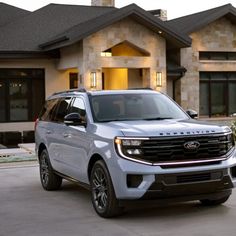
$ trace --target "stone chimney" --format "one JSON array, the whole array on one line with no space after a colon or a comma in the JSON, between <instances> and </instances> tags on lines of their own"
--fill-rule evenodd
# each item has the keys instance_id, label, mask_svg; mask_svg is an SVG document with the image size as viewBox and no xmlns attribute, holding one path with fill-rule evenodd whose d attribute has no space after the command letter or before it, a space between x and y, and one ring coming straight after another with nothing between
<instances>
[{"instance_id":1,"label":"stone chimney","mask_svg":"<svg viewBox=\"0 0 236 236\"><path fill-rule=\"evenodd\" d=\"M114 7L115 5L115 0L91 0L91 5L94 6L99 6Z\"/></svg>"},{"instance_id":2,"label":"stone chimney","mask_svg":"<svg viewBox=\"0 0 236 236\"><path fill-rule=\"evenodd\" d=\"M167 21L167 10L159 9L155 10L150 10L149 12L156 17L157 17L163 21Z\"/></svg>"}]
</instances>

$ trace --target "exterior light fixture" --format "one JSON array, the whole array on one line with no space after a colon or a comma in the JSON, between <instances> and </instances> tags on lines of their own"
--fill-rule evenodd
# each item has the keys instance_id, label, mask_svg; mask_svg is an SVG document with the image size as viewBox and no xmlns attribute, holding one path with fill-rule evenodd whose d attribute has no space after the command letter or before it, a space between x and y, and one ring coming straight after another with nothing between
<instances>
[{"instance_id":1,"label":"exterior light fixture","mask_svg":"<svg viewBox=\"0 0 236 236\"><path fill-rule=\"evenodd\" d=\"M156 87L162 87L162 72L156 72Z\"/></svg>"},{"instance_id":2,"label":"exterior light fixture","mask_svg":"<svg viewBox=\"0 0 236 236\"><path fill-rule=\"evenodd\" d=\"M94 89L97 87L97 79L96 72L91 72L90 74L90 78L91 88Z\"/></svg>"},{"instance_id":3,"label":"exterior light fixture","mask_svg":"<svg viewBox=\"0 0 236 236\"><path fill-rule=\"evenodd\" d=\"M111 57L112 55L112 53L110 52L101 52L101 56L104 57Z\"/></svg>"}]
</instances>

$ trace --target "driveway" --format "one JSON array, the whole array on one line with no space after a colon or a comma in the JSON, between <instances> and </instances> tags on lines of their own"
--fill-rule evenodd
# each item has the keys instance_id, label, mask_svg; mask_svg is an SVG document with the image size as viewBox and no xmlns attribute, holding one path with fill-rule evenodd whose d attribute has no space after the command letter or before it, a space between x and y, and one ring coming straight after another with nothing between
<instances>
[{"instance_id":1,"label":"driveway","mask_svg":"<svg viewBox=\"0 0 236 236\"><path fill-rule=\"evenodd\" d=\"M216 207L203 207L198 202L182 203L167 206L145 207L140 208L136 207L131 209L123 216L115 219L103 219L97 216L93 209L90 199L90 193L82 188L64 180L61 191L49 192L44 191L40 185L39 178L38 168L37 164L31 164L27 166L0 166L0 236L76 236L163 236L169 236L173 235L182 236L236 236L236 190L230 199L226 204Z\"/></svg>"}]
</instances>

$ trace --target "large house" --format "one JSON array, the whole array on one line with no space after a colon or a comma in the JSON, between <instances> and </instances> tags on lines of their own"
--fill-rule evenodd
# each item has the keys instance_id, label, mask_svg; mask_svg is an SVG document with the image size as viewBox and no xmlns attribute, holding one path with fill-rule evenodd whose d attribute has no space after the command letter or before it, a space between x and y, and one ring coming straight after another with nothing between
<instances>
[{"instance_id":1,"label":"large house","mask_svg":"<svg viewBox=\"0 0 236 236\"><path fill-rule=\"evenodd\" d=\"M0 132L33 130L34 122L46 97L57 91L80 87L84 87L90 90L113 89L123 89L141 87L149 87L166 93L178 102L184 109L191 108L200 112L200 116L209 117L229 117L236 112L236 10L231 4L169 21L160 20L161 11L155 10L148 12L134 4L119 9L114 7L114 0L92 0L90 6L51 4L33 12L29 12L0 2L0 128Z\"/></svg>"}]
</instances>

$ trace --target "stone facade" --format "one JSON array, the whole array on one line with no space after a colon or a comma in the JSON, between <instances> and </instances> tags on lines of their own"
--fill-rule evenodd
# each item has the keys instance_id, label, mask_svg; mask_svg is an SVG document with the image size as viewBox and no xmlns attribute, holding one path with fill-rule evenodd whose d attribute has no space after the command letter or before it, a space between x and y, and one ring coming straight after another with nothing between
<instances>
[{"instance_id":1,"label":"stone facade","mask_svg":"<svg viewBox=\"0 0 236 236\"><path fill-rule=\"evenodd\" d=\"M160 91L166 92L166 42L164 38L131 19L127 18L122 20L91 35L83 40L83 65L78 68L83 79L83 86L90 89L90 72L94 71L97 72L98 80L98 85L97 89L102 89L101 76L102 78L102 68L141 68L149 71L144 71L144 84L149 87L156 88L155 84L156 72L158 71L163 73L163 86ZM140 48L141 48L150 53L150 56L124 56L102 57L100 53L124 41L127 41Z\"/></svg>"},{"instance_id":2,"label":"stone facade","mask_svg":"<svg viewBox=\"0 0 236 236\"><path fill-rule=\"evenodd\" d=\"M187 48L181 49L181 65L185 67L187 71L184 77L179 81L180 85L179 91L177 91L177 102L185 109L191 108L199 112L199 72L218 71L236 71L236 61L199 61L199 51L236 52L236 29L235 25L230 22L227 18L220 18L199 30L189 35L192 39L192 48Z\"/></svg>"},{"instance_id":3,"label":"stone facade","mask_svg":"<svg viewBox=\"0 0 236 236\"><path fill-rule=\"evenodd\" d=\"M92 6L105 6L114 7L115 5L115 0L92 0L91 3Z\"/></svg>"}]
</instances>

